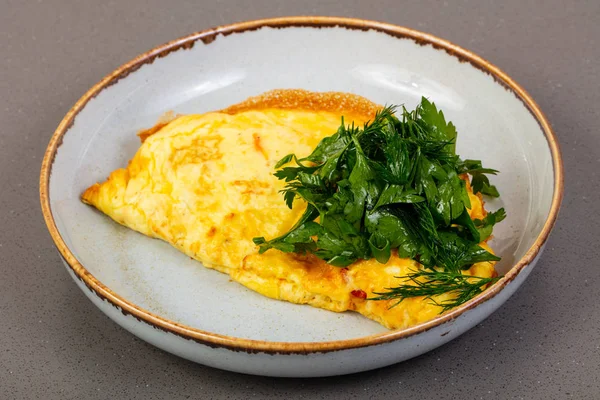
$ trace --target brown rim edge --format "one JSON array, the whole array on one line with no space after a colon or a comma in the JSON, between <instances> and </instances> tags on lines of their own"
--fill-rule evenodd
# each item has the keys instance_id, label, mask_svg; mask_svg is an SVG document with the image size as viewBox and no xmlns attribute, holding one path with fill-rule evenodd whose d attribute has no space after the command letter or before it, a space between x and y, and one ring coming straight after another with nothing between
<instances>
[{"instance_id":1,"label":"brown rim edge","mask_svg":"<svg viewBox=\"0 0 600 400\"><path fill-rule=\"evenodd\" d=\"M303 354L334 351L375 345L402 339L428 330L455 319L465 312L494 297L526 267L537 256L548 237L556 221L563 196L563 167L561 154L554 132L540 108L526 91L496 66L465 49L435 36L411 29L381 22L339 17L318 17L301 16L266 19L241 22L197 32L164 44L138 56L109 74L85 93L67 113L52 136L42 162L40 180L40 197L43 216L51 236L61 255L78 278L95 294L118 308L123 314L127 314L154 327L211 347L220 347L238 351L289 354ZM449 312L424 323L408 328L353 339L323 342L273 342L245 339L222 335L196 329L162 318L127 301L102 284L77 260L60 235L51 211L49 195L49 181L54 158L65 134L73 123L77 115L89 101L105 88L158 57L163 57L176 50L191 48L198 39L207 44L213 42L219 34L226 35L254 30L264 27L295 27L333 27L338 26L356 30L376 30L396 37L411 39L419 43L441 49L489 74L498 82L513 92L524 104L538 122L546 137L552 156L554 175L554 190L550 212L540 233L525 255L518 261L504 277L480 295Z\"/></svg>"}]
</instances>

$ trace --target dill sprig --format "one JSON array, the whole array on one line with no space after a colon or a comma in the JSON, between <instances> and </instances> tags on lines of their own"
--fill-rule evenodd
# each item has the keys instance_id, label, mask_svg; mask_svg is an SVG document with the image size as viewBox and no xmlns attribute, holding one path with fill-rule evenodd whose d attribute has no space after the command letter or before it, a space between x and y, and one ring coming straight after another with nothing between
<instances>
[{"instance_id":1,"label":"dill sprig","mask_svg":"<svg viewBox=\"0 0 600 400\"><path fill-rule=\"evenodd\" d=\"M423 270L400 277L396 277L410 282L391 288L386 288L386 292L373 292L377 296L369 298L369 300L398 300L390 307L394 307L407 298L416 297L424 297L432 301L433 304L442 307L442 312L447 311L464 303L482 292L491 284L497 281L499 277L482 277L465 275L459 272L452 272L432 270ZM433 297L449 293L451 297L442 301L438 301Z\"/></svg>"}]
</instances>

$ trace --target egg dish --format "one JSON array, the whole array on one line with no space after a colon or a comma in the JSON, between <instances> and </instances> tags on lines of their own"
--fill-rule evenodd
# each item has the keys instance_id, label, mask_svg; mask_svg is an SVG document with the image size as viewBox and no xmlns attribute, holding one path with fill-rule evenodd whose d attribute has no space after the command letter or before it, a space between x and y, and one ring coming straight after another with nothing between
<instances>
[{"instance_id":1,"label":"egg dish","mask_svg":"<svg viewBox=\"0 0 600 400\"><path fill-rule=\"evenodd\" d=\"M202 114L174 116L141 133L142 145L126 167L113 171L105 182L93 184L82 195L82 201L96 208L120 224L148 236L164 240L205 266L227 274L235 281L270 298L308 305L336 312L355 311L391 329L405 328L431 319L444 310L444 301L453 296L452 292L395 299L371 300L374 295L405 281L403 277L423 267L416 258L399 257L397 249L391 249L388 259L383 263L374 258L357 260L340 268L312 253L285 252L274 249L260 253L253 239L257 237L276 238L291 230L307 209L307 202L295 197L289 209L280 193L287 183L274 176L275 165L285 156L291 153L309 155L322 140L338 130L342 115L345 123L360 126L373 119L382 107L356 95L340 93L316 93L300 90L275 90L219 111ZM473 221L485 221L487 215L480 192L475 194L466 176L460 175L468 197L468 217ZM460 272L464 275L491 279L497 275L494 269L495 260L471 263ZM493 254L486 242L482 240L480 247Z\"/></svg>"}]
</instances>

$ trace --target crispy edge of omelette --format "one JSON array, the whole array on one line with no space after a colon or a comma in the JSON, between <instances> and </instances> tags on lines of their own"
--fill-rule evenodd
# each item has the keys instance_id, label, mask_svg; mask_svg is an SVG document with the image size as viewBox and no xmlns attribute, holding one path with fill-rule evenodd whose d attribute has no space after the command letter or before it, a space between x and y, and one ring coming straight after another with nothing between
<instances>
[{"instance_id":1,"label":"crispy edge of omelette","mask_svg":"<svg viewBox=\"0 0 600 400\"><path fill-rule=\"evenodd\" d=\"M302 89L275 89L250 98L221 110L215 111L233 115L247 111L254 111L266 109L276 109L339 113L341 115L359 116L365 120L372 119L382 107L361 96L349 93L335 92L313 92ZM142 143L149 137L158 132L170 122L181 115L168 111L161 117L153 127L139 131L137 134Z\"/></svg>"},{"instance_id":2,"label":"crispy edge of omelette","mask_svg":"<svg viewBox=\"0 0 600 400\"><path fill-rule=\"evenodd\" d=\"M404 273L419 267L417 262L399 258L394 254L385 266L378 264L373 260L361 260L346 268L334 267L312 255L296 255L272 250L264 254L247 254L240 266L210 265L206 266L229 275L234 280L251 289L268 297L299 304L306 304L335 312L356 311L390 329L405 328L434 318L441 310L427 299L415 298L406 299L397 307L391 308L395 301L367 301L368 293L382 288L376 286L370 280L390 281L394 274L385 271L386 265L397 269L400 264ZM337 92L313 92L301 89L276 89L247 99L217 112L233 115L247 111L274 109L338 113L353 119L371 120L382 107L363 97L354 94ZM167 111L153 127L138 132L141 143L180 116ZM487 214L481 194L473 195L467 177L463 176L473 200L472 217L482 218ZM471 275L496 276L493 261L473 265L466 273ZM98 182L87 189L80 197L84 203L95 206L93 199L100 187ZM486 243L481 243L487 250L492 251ZM290 265L293 273L289 275Z\"/></svg>"}]
</instances>

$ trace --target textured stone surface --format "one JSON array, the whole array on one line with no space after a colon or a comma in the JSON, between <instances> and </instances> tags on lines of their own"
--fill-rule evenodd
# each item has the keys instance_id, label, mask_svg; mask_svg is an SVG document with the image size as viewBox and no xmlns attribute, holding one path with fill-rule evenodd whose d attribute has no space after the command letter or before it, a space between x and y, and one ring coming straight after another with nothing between
<instances>
[{"instance_id":1,"label":"textured stone surface","mask_svg":"<svg viewBox=\"0 0 600 400\"><path fill-rule=\"evenodd\" d=\"M600 119L600 2L594 0L565 3L557 0L461 1L256 1L252 8L243 1L164 2L156 0L130 2L0 1L0 122L0 388L3 398L31 399L132 398L274 398L366 398L507 399L600 398L600 286L598 238L599 213ZM43 223L38 200L38 178L41 159L50 136L65 112L91 85L119 65L151 47L193 31L241 20L299 14L352 16L385 21L430 32L468 48L497 64L529 91L549 117L562 146L566 172L566 191L561 215L539 265L516 295L481 325L443 347L405 363L357 375L325 379L293 380L244 376L195 365L147 345L117 326L85 299L64 270Z\"/></svg>"}]
</instances>

